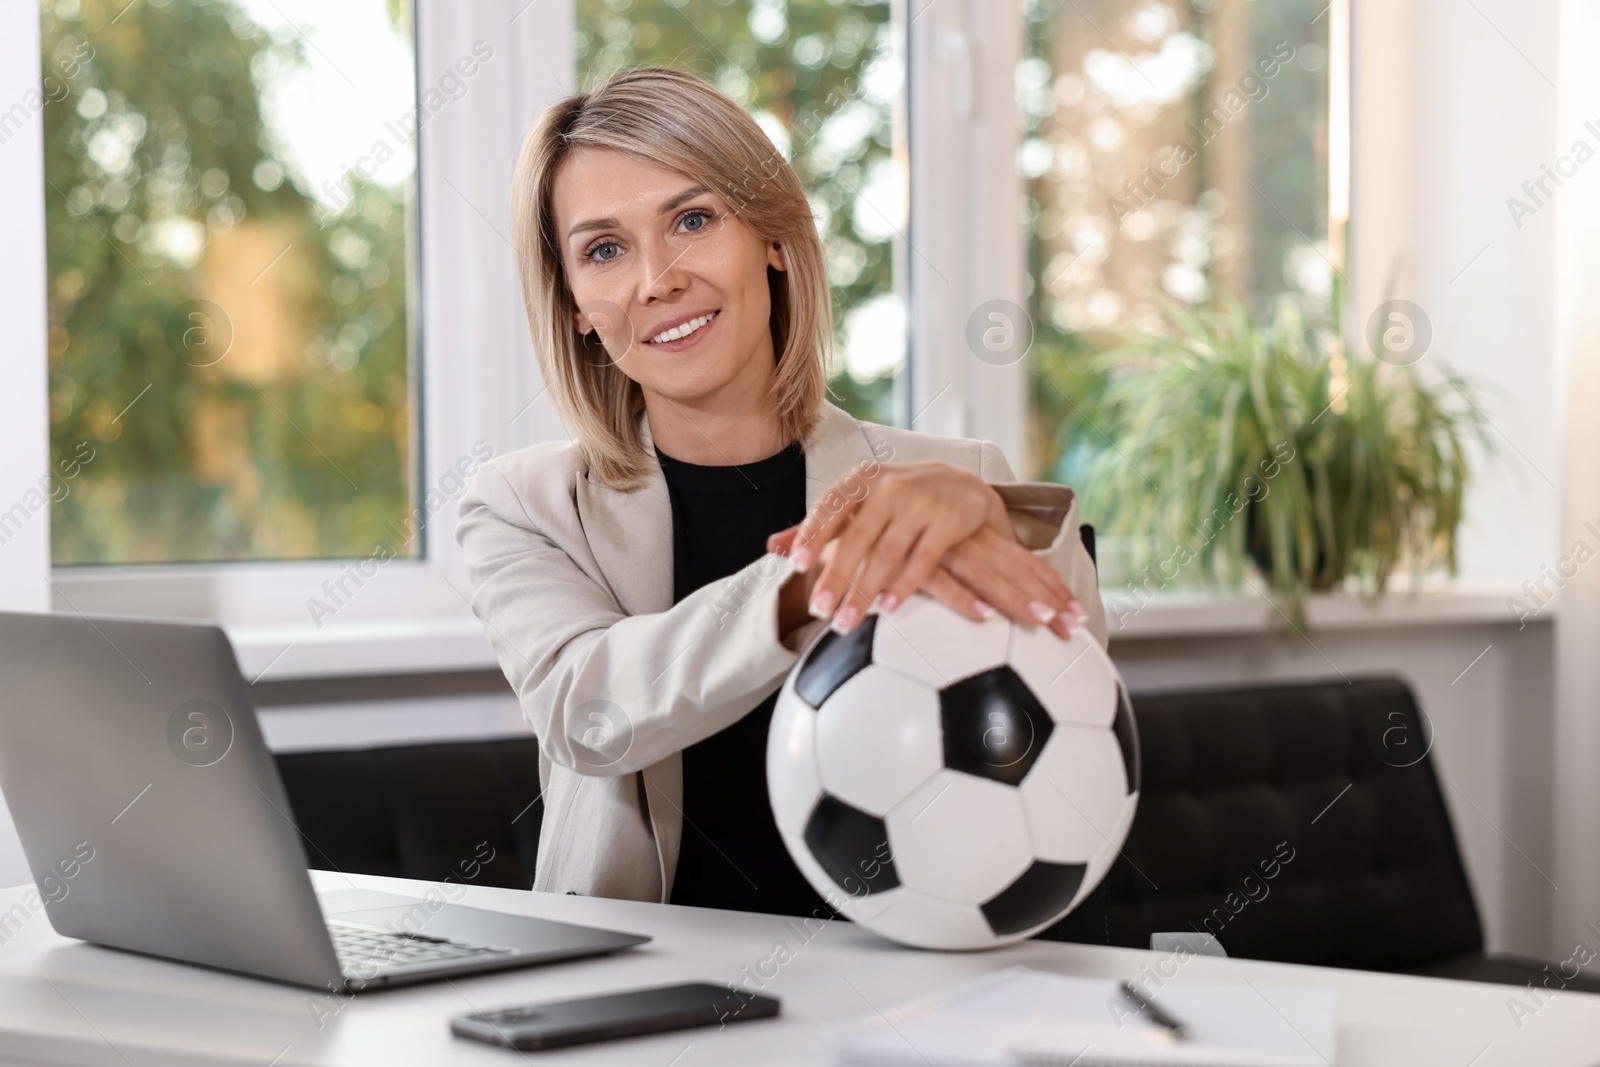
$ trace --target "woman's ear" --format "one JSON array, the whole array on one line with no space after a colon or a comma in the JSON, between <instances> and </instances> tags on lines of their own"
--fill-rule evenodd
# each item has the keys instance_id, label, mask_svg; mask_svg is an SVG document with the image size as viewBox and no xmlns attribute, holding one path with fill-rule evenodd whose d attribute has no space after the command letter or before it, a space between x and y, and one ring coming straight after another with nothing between
<instances>
[{"instance_id":1,"label":"woman's ear","mask_svg":"<svg viewBox=\"0 0 1600 1067\"><path fill-rule=\"evenodd\" d=\"M585 316L580 310L575 309L571 312L573 329L586 339L593 328Z\"/></svg>"},{"instance_id":2,"label":"woman's ear","mask_svg":"<svg viewBox=\"0 0 1600 1067\"><path fill-rule=\"evenodd\" d=\"M767 255L769 265L773 268L780 271L786 271L787 267L786 256L779 242L774 241L769 244Z\"/></svg>"}]
</instances>

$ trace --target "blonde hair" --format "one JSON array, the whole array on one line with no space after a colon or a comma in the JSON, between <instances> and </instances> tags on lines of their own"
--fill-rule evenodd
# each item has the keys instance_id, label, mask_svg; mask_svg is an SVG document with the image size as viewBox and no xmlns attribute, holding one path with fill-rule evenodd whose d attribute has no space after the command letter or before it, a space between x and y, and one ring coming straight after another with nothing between
<instances>
[{"instance_id":1,"label":"blonde hair","mask_svg":"<svg viewBox=\"0 0 1600 1067\"><path fill-rule=\"evenodd\" d=\"M789 440L805 442L821 417L832 331L830 298L821 243L801 182L755 121L730 98L692 74L648 67L619 71L590 92L573 95L547 108L524 142L514 175L512 208L522 293L541 373L591 469L608 485L620 489L636 488L649 469L639 424L644 402L641 389L611 360L586 359L585 341L574 325L574 303L555 230L551 201L554 174L570 152L581 147L611 148L680 172L719 194L739 218L766 242L778 242L785 256L787 271L767 270L773 305L770 322L777 369L770 396Z\"/></svg>"}]
</instances>

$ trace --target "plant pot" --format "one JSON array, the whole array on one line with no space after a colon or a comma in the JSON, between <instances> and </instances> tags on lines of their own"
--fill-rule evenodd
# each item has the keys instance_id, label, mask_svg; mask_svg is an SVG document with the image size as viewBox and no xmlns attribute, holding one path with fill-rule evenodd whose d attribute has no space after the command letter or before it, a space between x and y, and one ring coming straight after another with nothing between
<instances>
[{"instance_id":1,"label":"plant pot","mask_svg":"<svg viewBox=\"0 0 1600 1067\"><path fill-rule=\"evenodd\" d=\"M1269 530L1266 524L1257 521L1259 500L1249 498L1243 513L1245 542L1247 554L1269 584L1275 586L1272 551ZM1312 585L1313 589L1329 588L1334 584L1321 581L1327 562L1327 555L1319 538L1316 554ZM1289 547L1289 569L1297 572L1299 565L1297 543L1291 540Z\"/></svg>"}]
</instances>

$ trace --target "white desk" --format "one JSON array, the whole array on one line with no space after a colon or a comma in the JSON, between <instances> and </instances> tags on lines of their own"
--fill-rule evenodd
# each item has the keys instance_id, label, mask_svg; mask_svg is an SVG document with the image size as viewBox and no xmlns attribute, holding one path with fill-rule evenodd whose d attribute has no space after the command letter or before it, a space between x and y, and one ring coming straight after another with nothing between
<instances>
[{"instance_id":1,"label":"white desk","mask_svg":"<svg viewBox=\"0 0 1600 1067\"><path fill-rule=\"evenodd\" d=\"M382 1065L622 1064L655 1067L829 1063L832 1030L900 1002L1015 963L1075 975L1131 978L1160 958L1154 953L1036 941L994 952L961 954L903 950L845 922L828 924L806 943L779 917L472 887L460 903L651 934L655 941L620 955L361 995L318 1028L308 991L88 946L56 936L43 912L34 913L0 949L0 1065L79 1064L115 1067ZM1506 1004L1515 988L1233 960L1193 959L1174 980L1332 986L1340 996L1339 1067L1496 1067L1514 1064L1572 1067L1600 1062L1600 996L1557 993L1518 1028ZM781 1017L527 1056L453 1037L446 1022L453 1014L522 1002L687 980L739 981L772 953L781 938L796 952L766 985L783 1003ZM319 887L357 886L420 894L426 883L317 874ZM23 898L18 888L0 891L0 914Z\"/></svg>"}]
</instances>

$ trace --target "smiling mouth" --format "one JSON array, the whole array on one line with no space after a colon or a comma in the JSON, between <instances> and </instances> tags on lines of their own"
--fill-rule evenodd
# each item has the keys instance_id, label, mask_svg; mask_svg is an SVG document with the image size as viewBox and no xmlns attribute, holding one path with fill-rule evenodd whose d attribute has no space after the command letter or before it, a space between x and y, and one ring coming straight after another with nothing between
<instances>
[{"instance_id":1,"label":"smiling mouth","mask_svg":"<svg viewBox=\"0 0 1600 1067\"><path fill-rule=\"evenodd\" d=\"M663 344L684 339L694 334L709 324L721 312L711 312L664 331L648 339L647 343L654 344Z\"/></svg>"}]
</instances>

